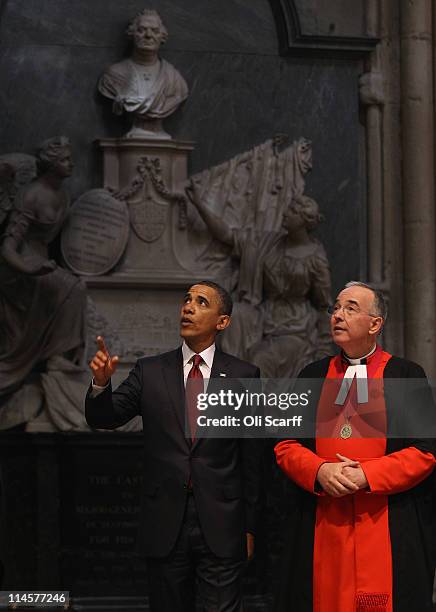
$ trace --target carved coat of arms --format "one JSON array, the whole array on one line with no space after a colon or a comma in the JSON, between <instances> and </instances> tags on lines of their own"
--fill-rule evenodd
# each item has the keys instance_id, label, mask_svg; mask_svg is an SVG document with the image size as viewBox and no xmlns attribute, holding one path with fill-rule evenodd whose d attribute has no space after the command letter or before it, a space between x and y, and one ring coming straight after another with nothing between
<instances>
[{"instance_id":1,"label":"carved coat of arms","mask_svg":"<svg viewBox=\"0 0 436 612\"><path fill-rule=\"evenodd\" d=\"M152 242L158 240L164 232L168 219L169 206L168 201L158 194L150 183L145 183L143 189L141 189L134 199L129 200L131 226L138 237L145 242Z\"/></svg>"}]
</instances>

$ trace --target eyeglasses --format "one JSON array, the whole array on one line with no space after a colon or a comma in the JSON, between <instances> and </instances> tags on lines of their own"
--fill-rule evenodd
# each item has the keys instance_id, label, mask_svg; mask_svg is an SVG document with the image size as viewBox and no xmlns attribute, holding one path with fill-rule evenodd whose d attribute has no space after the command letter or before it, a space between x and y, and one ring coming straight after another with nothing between
<instances>
[{"instance_id":1,"label":"eyeglasses","mask_svg":"<svg viewBox=\"0 0 436 612\"><path fill-rule=\"evenodd\" d=\"M372 317L380 317L381 315L361 311L359 307L355 305L351 304L342 305L338 304L333 304L335 305L331 305L327 308L327 312L330 316L337 315L342 309L344 316L348 317L352 317L361 314L366 315Z\"/></svg>"}]
</instances>

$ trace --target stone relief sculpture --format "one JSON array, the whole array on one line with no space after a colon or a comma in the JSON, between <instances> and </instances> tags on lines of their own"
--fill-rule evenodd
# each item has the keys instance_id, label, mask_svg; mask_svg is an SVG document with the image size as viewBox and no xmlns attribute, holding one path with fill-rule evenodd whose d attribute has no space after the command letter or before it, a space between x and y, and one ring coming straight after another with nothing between
<instances>
[{"instance_id":1,"label":"stone relief sculpture","mask_svg":"<svg viewBox=\"0 0 436 612\"><path fill-rule=\"evenodd\" d=\"M103 95L113 101L112 109L115 114L120 115L125 112L133 117L133 128L128 132L127 137L140 137L171 138L162 128L162 120L172 114L188 96L188 88L186 82L176 68L158 55L161 45L165 43L168 37L168 33L158 13L154 10L144 10L134 17L126 31L133 43L133 51L131 57L108 67L100 79L97 87Z\"/></svg>"},{"instance_id":2,"label":"stone relief sculpture","mask_svg":"<svg viewBox=\"0 0 436 612\"><path fill-rule=\"evenodd\" d=\"M62 186L63 181L72 174L71 145L66 137L60 137L44 141L37 154L38 177L17 191L3 217L0 242L0 430L30 422L41 412L43 404L54 428L63 430L86 428L82 412L83 381L78 384L83 371L82 363L85 347L85 324L86 292L81 280L60 267L48 257L48 246L58 234L68 214L69 200Z\"/></svg>"},{"instance_id":3,"label":"stone relief sculpture","mask_svg":"<svg viewBox=\"0 0 436 612\"><path fill-rule=\"evenodd\" d=\"M36 158L30 155L19 153L14 153L10 154L5 154L0 156L0 228L12 207L13 201L18 190L24 185L28 183L36 177Z\"/></svg>"},{"instance_id":4,"label":"stone relief sculpture","mask_svg":"<svg viewBox=\"0 0 436 612\"><path fill-rule=\"evenodd\" d=\"M235 315L228 335L222 339L226 350L256 363L260 368L264 377L291 377L297 375L304 365L315 357L329 352L328 320L326 310L330 302L331 286L328 260L323 245L310 234L321 220L317 202L304 195L304 178L311 167L311 145L303 138L279 154L276 141L270 141L218 167L193 177L187 192L213 237L230 248L229 255L239 263L231 282L236 301Z\"/></svg>"},{"instance_id":5,"label":"stone relief sculpture","mask_svg":"<svg viewBox=\"0 0 436 612\"><path fill-rule=\"evenodd\" d=\"M322 219L316 202L304 194L306 174L312 169L312 144L303 138L282 150L283 136L269 141L226 162L192 177L187 194L199 214L194 217L195 211L188 211L194 236L209 233L209 240L203 240L201 249L197 249L197 258L205 264L207 276L215 276L232 291L235 303L231 326L222 337L222 349L258 364L264 378L293 378L309 362L320 356L331 353L327 307L330 302L331 284L328 260L323 246L312 233ZM265 462L265 476L270 484L265 502L264 525L265 545L272 560L280 558L281 526L288 499L289 484L270 459ZM265 442L271 447L265 457L273 457L273 440ZM262 573L275 572L273 563L270 570L262 567Z\"/></svg>"},{"instance_id":6,"label":"stone relief sculpture","mask_svg":"<svg viewBox=\"0 0 436 612\"><path fill-rule=\"evenodd\" d=\"M178 226L184 229L185 219L185 196L181 193L172 193L166 186L162 176L162 167L161 160L157 157L142 156L139 160L136 168L137 172L128 187L118 191L112 191L112 195L121 202L129 202L130 225L132 229L140 240L149 243L156 241L161 237L168 224L168 211L169 203L176 203L179 207L179 215Z\"/></svg>"},{"instance_id":7,"label":"stone relief sculpture","mask_svg":"<svg viewBox=\"0 0 436 612\"><path fill-rule=\"evenodd\" d=\"M12 203L16 193L14 181L15 175L15 169L11 164L4 160L0 160L0 224L2 224L5 220L12 207Z\"/></svg>"}]
</instances>

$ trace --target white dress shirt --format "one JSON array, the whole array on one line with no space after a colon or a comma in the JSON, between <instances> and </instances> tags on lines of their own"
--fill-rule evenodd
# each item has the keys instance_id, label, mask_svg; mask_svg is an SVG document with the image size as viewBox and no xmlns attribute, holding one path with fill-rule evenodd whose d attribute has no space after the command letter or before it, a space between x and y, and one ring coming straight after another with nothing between
<instances>
[{"instance_id":1,"label":"white dress shirt","mask_svg":"<svg viewBox=\"0 0 436 612\"><path fill-rule=\"evenodd\" d=\"M207 389L208 381L211 375L212 368L215 351L216 350L215 343L213 344L200 353L197 353L201 356L202 360L199 366L201 372L203 376L205 390ZM188 375L193 365L193 358L196 353L187 345L185 340L182 345L183 365L184 382L185 386Z\"/></svg>"}]
</instances>

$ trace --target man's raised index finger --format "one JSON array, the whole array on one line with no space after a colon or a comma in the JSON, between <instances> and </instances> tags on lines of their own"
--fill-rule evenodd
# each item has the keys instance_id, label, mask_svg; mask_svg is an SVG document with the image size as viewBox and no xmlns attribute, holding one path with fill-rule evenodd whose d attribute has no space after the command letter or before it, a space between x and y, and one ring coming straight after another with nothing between
<instances>
[{"instance_id":1,"label":"man's raised index finger","mask_svg":"<svg viewBox=\"0 0 436 612\"><path fill-rule=\"evenodd\" d=\"M109 356L109 353L104 341L104 338L101 336L97 336L96 341L99 349Z\"/></svg>"}]
</instances>

